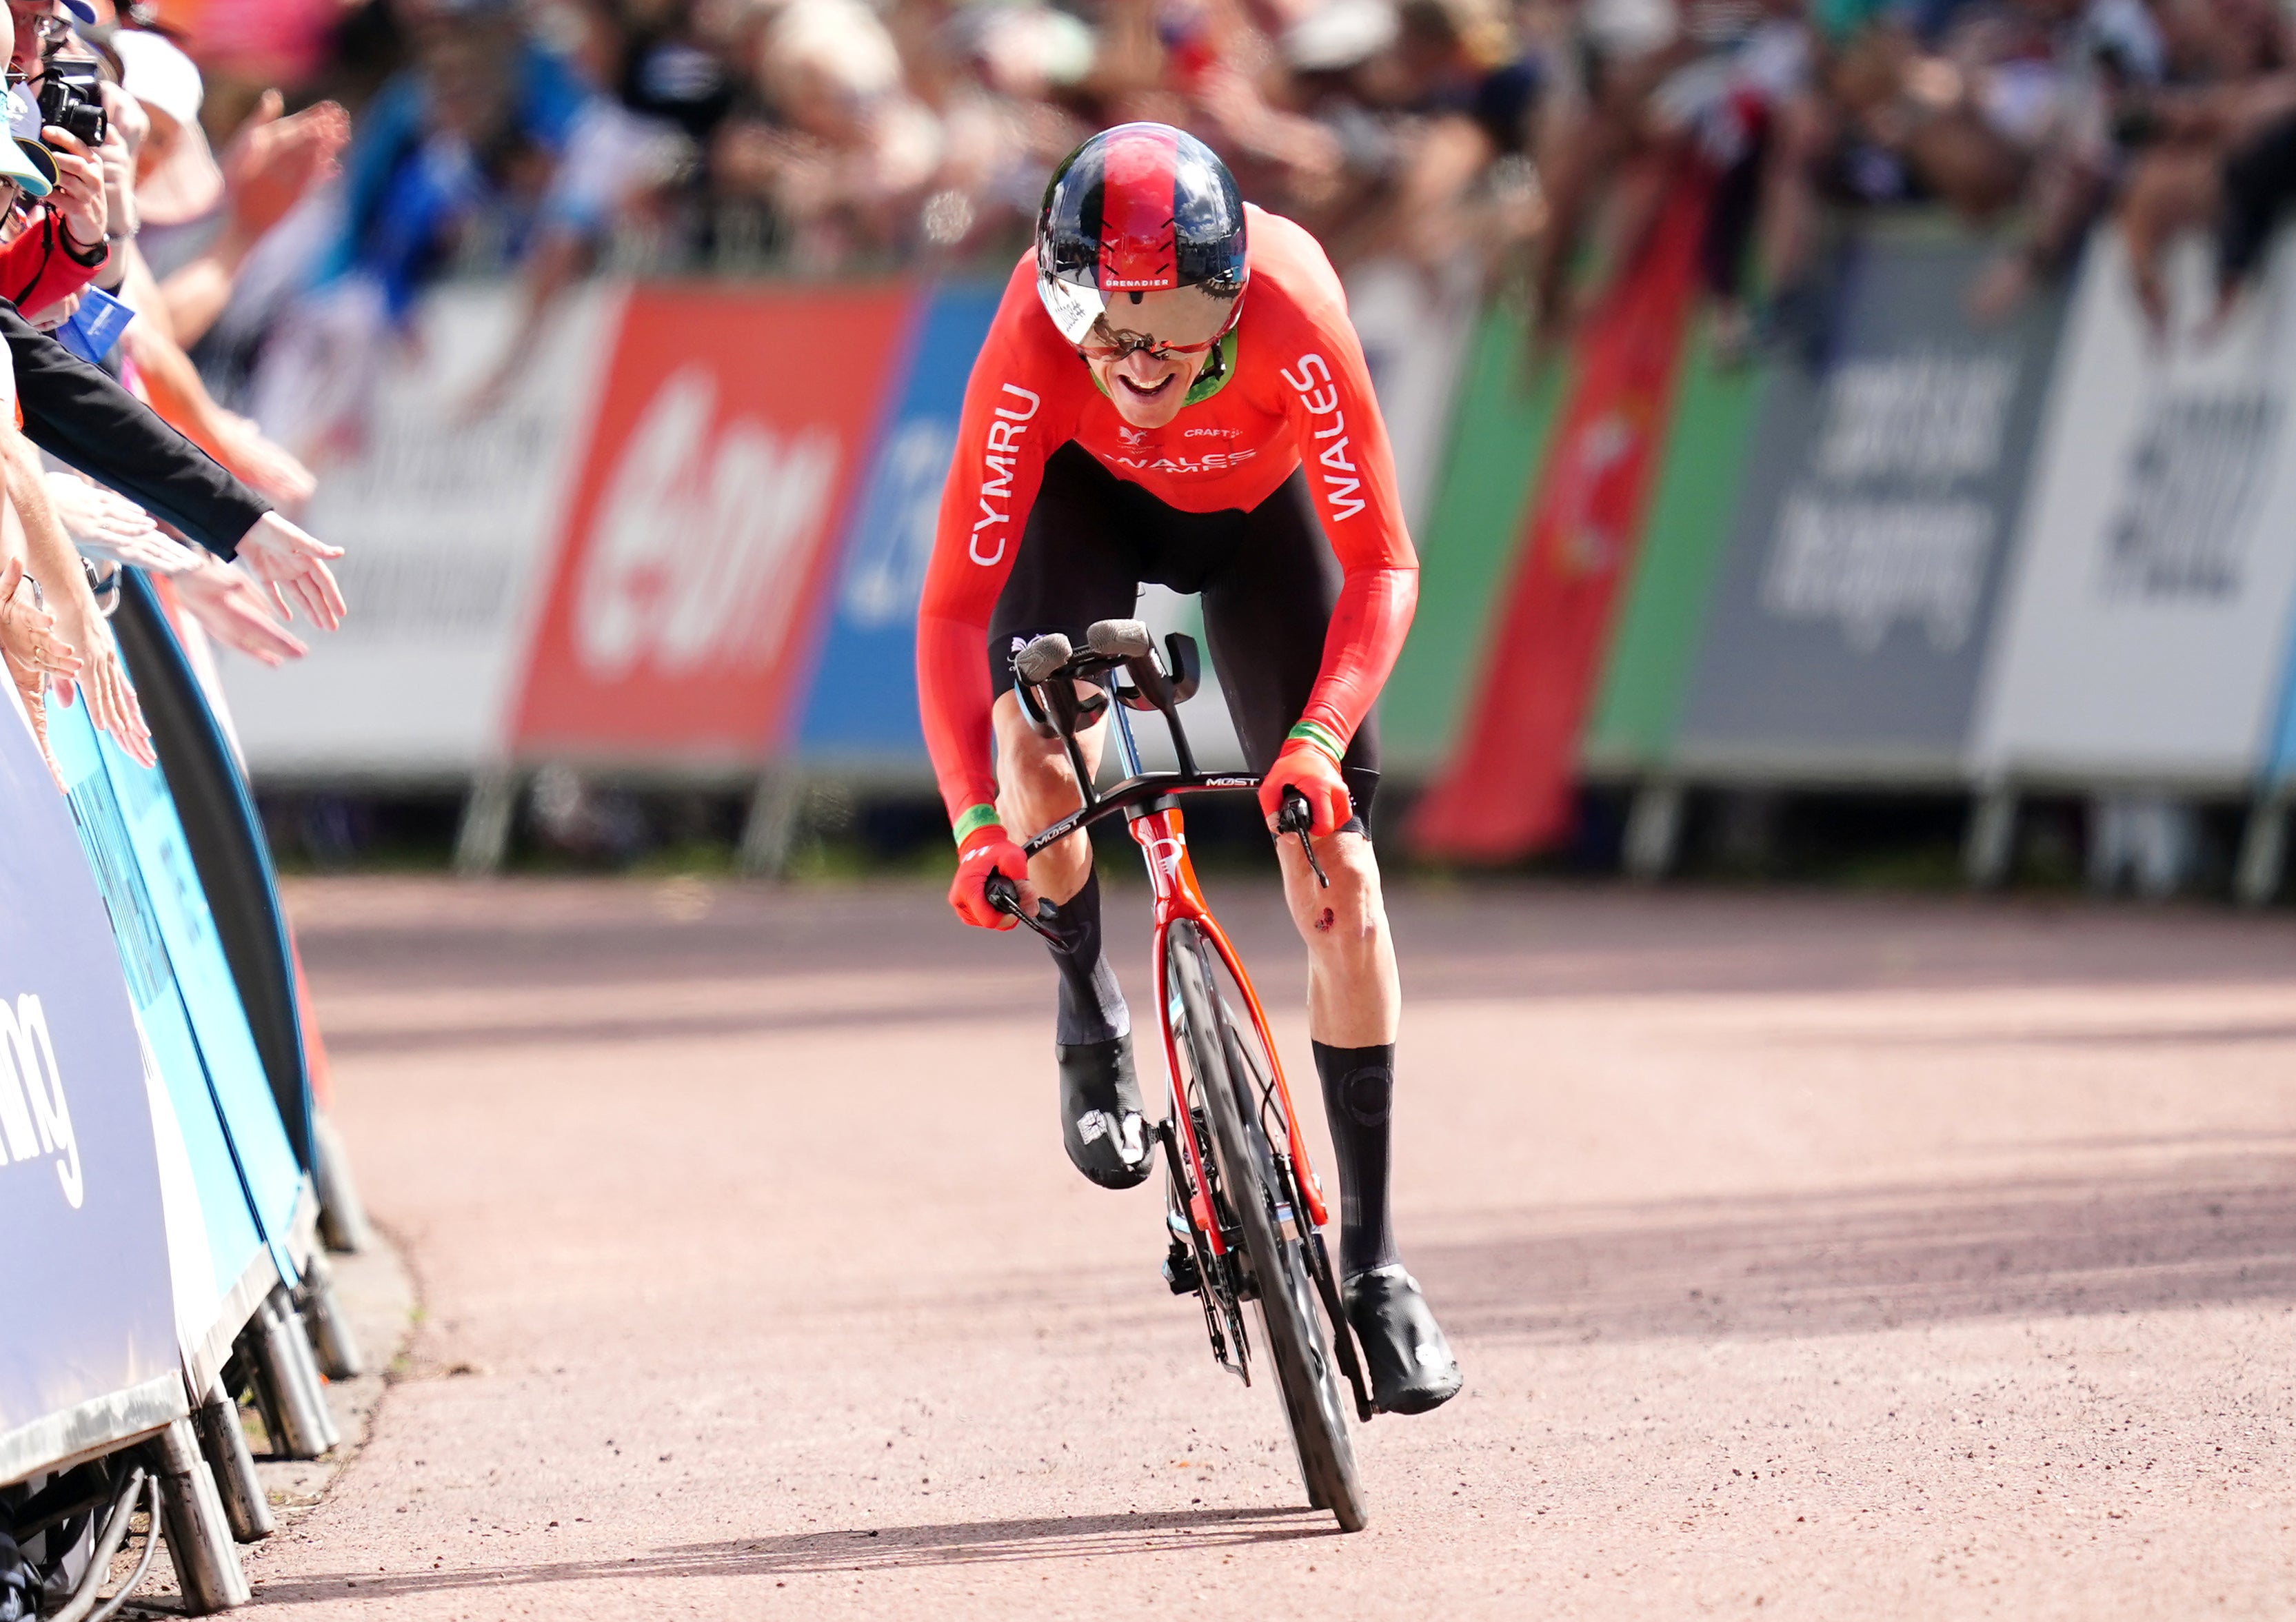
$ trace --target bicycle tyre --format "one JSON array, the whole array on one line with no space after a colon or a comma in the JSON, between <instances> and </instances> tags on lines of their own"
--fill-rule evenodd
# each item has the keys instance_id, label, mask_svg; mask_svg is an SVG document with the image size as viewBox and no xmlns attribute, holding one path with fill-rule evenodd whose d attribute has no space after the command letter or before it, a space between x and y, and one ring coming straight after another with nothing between
<instances>
[{"instance_id":1,"label":"bicycle tyre","mask_svg":"<svg viewBox=\"0 0 2296 1622\"><path fill-rule=\"evenodd\" d=\"M1329 1345L1316 1307L1315 1288L1298 1240L1285 1238L1277 1216L1277 1176L1273 1156L1231 1053L1240 1054L1241 1036L1231 1027L1223 1000L1212 995L1203 942L1185 922L1174 924L1168 948L1168 971L1184 1014L1183 1039L1201 1089L1222 1182L1243 1233L1245 1256L1256 1281L1263 1337L1274 1363L1306 1489L1313 1506L1330 1510L1344 1532L1361 1530L1367 1518Z\"/></svg>"}]
</instances>

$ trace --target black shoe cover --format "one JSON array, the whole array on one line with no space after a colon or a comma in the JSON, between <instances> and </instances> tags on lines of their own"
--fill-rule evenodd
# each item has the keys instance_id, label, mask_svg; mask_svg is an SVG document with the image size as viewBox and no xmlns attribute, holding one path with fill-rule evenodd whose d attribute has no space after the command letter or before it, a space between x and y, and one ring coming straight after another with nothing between
<instances>
[{"instance_id":1,"label":"black shoe cover","mask_svg":"<svg viewBox=\"0 0 2296 1622\"><path fill-rule=\"evenodd\" d=\"M1347 1280L1342 1291L1347 1315L1360 1345L1372 1382L1375 1405L1382 1412L1401 1414L1421 1413L1441 1405L1457 1393L1463 1384L1459 1367L1414 1279L1398 1263L1371 1270Z\"/></svg>"},{"instance_id":2,"label":"black shoe cover","mask_svg":"<svg viewBox=\"0 0 2296 1622\"><path fill-rule=\"evenodd\" d=\"M1129 1035L1099 1042L1055 1045L1061 1080L1062 1130L1069 1159L1091 1182L1111 1189L1129 1189L1144 1181L1152 1166L1152 1142L1142 1115L1140 1091L1133 1064Z\"/></svg>"}]
</instances>

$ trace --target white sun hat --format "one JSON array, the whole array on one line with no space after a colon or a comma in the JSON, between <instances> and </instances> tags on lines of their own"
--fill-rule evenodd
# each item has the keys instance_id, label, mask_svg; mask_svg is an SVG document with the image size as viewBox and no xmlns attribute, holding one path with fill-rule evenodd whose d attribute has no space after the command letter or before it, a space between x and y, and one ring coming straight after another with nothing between
<instances>
[{"instance_id":1,"label":"white sun hat","mask_svg":"<svg viewBox=\"0 0 2296 1622\"><path fill-rule=\"evenodd\" d=\"M109 41L121 62L123 89L144 107L171 120L178 131L173 148L160 168L137 184L136 193L142 217L152 225L175 225L207 213L219 202L225 184L207 142L199 117L204 100L203 81L198 65L174 43L155 32L122 28Z\"/></svg>"},{"instance_id":2,"label":"white sun hat","mask_svg":"<svg viewBox=\"0 0 2296 1622\"><path fill-rule=\"evenodd\" d=\"M27 146L37 149L37 114L20 91L12 87L7 93L10 135L0 139L0 177L15 183L29 198L46 197L53 185L54 173L44 150L29 150ZM28 118L34 134L30 138L20 134Z\"/></svg>"}]
</instances>

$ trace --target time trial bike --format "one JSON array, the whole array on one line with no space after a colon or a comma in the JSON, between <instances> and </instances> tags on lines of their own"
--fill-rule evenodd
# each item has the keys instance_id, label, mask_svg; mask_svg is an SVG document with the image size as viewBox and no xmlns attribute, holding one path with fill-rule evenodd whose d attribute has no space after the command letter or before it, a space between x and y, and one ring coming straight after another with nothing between
<instances>
[{"instance_id":1,"label":"time trial bike","mask_svg":"<svg viewBox=\"0 0 2296 1622\"><path fill-rule=\"evenodd\" d=\"M1237 952L1210 912L1190 860L1179 798L1194 792L1256 791L1258 775L1201 771L1177 712L1201 684L1200 656L1193 638L1174 633L1160 650L1139 620L1096 622L1082 651L1059 634L1037 638L1013 655L1016 690L1026 718L1039 735L1062 741L1081 788L1080 807L1022 842L1029 856L1119 814L1144 855L1153 895L1152 966L1170 1090L1169 1114L1153 1128L1166 1168L1167 1282L1174 1294L1198 1297L1216 1362L1250 1385L1253 1348L1243 1309L1251 1303L1284 1405L1309 1503L1332 1512L1343 1531L1359 1530L1367 1520L1339 1381L1345 1376L1359 1421L1374 1413L1321 1230L1330 1219L1324 1192L1312 1167L1268 1020ZM1111 716L1121 780L1103 790L1095 786L1078 735ZM1155 710L1168 727L1177 770L1144 771L1131 716ZM1047 938L1059 910L1047 901L1030 917L1011 881L996 876L988 887L991 902ZM1280 810L1277 837L1297 837L1318 881L1328 883L1314 854L1307 799L1292 791Z\"/></svg>"}]
</instances>

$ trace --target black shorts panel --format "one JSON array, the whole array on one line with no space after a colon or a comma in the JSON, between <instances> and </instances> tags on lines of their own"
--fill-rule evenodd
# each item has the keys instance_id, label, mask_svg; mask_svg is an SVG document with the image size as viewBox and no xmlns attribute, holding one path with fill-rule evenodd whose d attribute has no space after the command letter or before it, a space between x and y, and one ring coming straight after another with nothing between
<instances>
[{"instance_id":1,"label":"black shorts panel","mask_svg":"<svg viewBox=\"0 0 2296 1622\"><path fill-rule=\"evenodd\" d=\"M1198 514L1176 509L1115 474L1078 446L1070 443L1050 455L1012 569L991 617L987 651L994 693L1013 688L1012 656L1035 636L1058 631L1080 648L1092 622L1132 617L1144 582L1201 597L1208 650L1250 771L1265 773L1308 703L1319 670L1342 573L1319 527L1305 474L1298 471L1258 508ZM1379 770L1376 716L1367 717L1350 744L1344 766L1358 814L1367 815Z\"/></svg>"}]
</instances>

